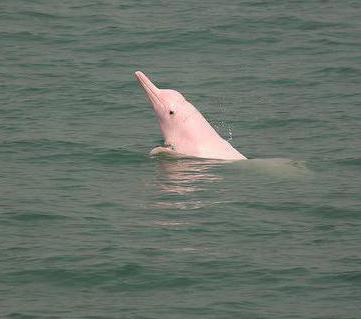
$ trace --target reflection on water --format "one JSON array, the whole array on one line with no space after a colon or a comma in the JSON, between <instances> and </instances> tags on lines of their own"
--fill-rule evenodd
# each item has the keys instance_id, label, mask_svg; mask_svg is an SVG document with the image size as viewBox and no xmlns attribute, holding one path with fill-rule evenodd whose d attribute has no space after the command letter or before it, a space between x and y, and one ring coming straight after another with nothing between
<instances>
[{"instance_id":1,"label":"reflection on water","mask_svg":"<svg viewBox=\"0 0 361 319\"><path fill-rule=\"evenodd\" d=\"M216 167L221 162L212 160L192 159L182 159L180 160L161 160L159 163L161 177L159 186L162 193L184 195L188 193L192 193L203 189L204 182L217 181L223 178L210 170Z\"/></svg>"},{"instance_id":2,"label":"reflection on water","mask_svg":"<svg viewBox=\"0 0 361 319\"><path fill-rule=\"evenodd\" d=\"M204 200L206 199L196 201L185 198L181 200L176 200L173 198L169 198L165 199L162 199L156 202L151 206L155 208L166 209L187 210L195 210L209 206L217 203L215 203Z\"/></svg>"},{"instance_id":3,"label":"reflection on water","mask_svg":"<svg viewBox=\"0 0 361 319\"><path fill-rule=\"evenodd\" d=\"M180 159L158 157L158 175L156 184L158 196L158 200L154 203L156 208L167 209L172 209L193 210L222 203L221 196L204 196L205 193L210 194L213 190L217 195L220 190L224 190L226 185L237 185L248 180L258 179L269 182L271 177L272 182L287 180L302 180L306 177L311 177L312 175L303 162L286 159L275 158L273 159L255 159L243 161L229 162L218 160L184 158Z\"/></svg>"},{"instance_id":4,"label":"reflection on water","mask_svg":"<svg viewBox=\"0 0 361 319\"><path fill-rule=\"evenodd\" d=\"M211 182L213 183L222 180L222 177L215 172L215 168L221 164L222 162L214 160L198 159L179 159L159 158L159 176L157 185L159 192L159 199L155 205L157 208L168 209L197 209L214 204L203 198L196 196L196 193L207 189L207 185Z\"/></svg>"}]
</instances>

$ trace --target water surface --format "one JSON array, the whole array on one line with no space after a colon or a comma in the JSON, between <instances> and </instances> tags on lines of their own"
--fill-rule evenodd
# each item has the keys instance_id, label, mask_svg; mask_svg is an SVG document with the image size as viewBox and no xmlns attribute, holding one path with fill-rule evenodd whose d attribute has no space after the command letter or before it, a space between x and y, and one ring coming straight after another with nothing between
<instances>
[{"instance_id":1,"label":"water surface","mask_svg":"<svg viewBox=\"0 0 361 319\"><path fill-rule=\"evenodd\" d=\"M201 1L92 1L1 0L0 7L0 313L2 318L272 318L359 318L361 294L360 138L361 32L360 1ZM160 87L177 89L193 102L222 135L251 160L229 164L205 160L150 157L148 151L162 142L157 122L147 101L133 74L137 70L145 71Z\"/></svg>"}]
</instances>

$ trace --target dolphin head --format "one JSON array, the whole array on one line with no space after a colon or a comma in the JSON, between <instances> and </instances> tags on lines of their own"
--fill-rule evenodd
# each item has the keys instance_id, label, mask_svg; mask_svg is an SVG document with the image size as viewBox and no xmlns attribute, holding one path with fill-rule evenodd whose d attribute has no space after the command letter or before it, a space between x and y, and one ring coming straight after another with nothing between
<instances>
[{"instance_id":1,"label":"dolphin head","mask_svg":"<svg viewBox=\"0 0 361 319\"><path fill-rule=\"evenodd\" d=\"M182 155L197 157L216 159L232 160L247 159L241 154L236 150L226 141L219 136L219 135L196 108L191 103L186 100L182 94L174 90L164 89L160 89L155 86L146 75L139 71L134 74L145 91L152 105L159 122L160 127L165 143L165 147L157 147L151 153L155 150L157 151L161 150Z\"/></svg>"},{"instance_id":2,"label":"dolphin head","mask_svg":"<svg viewBox=\"0 0 361 319\"><path fill-rule=\"evenodd\" d=\"M194 131L187 122L192 116L202 116L195 107L185 99L183 95L177 91L169 89L160 89L155 86L145 74L138 70L135 75L138 80L145 91L148 98L152 105L159 122L160 128L166 145L172 146L173 148L181 142L180 137L184 141L190 133Z\"/></svg>"}]
</instances>

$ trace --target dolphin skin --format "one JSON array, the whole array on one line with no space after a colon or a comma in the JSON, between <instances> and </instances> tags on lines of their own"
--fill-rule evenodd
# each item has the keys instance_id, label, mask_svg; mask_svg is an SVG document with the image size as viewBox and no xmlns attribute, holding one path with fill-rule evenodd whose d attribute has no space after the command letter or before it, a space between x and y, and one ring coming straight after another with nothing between
<instances>
[{"instance_id":1,"label":"dolphin skin","mask_svg":"<svg viewBox=\"0 0 361 319\"><path fill-rule=\"evenodd\" d=\"M229 142L225 141L207 121L203 116L190 102L186 100L182 94L174 90L157 88L144 73L138 71L134 73L143 88L152 105L159 122L161 132L164 139L164 146L157 147L151 151L151 155L162 153L166 153L177 156L186 156L212 159L231 160L242 160L247 158L236 150Z\"/></svg>"}]
</instances>

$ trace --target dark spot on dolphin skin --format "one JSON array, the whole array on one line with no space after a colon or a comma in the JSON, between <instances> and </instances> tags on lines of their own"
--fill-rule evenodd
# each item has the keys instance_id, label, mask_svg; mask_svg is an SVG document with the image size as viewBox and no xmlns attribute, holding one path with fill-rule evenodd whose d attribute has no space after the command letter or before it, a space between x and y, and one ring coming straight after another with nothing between
<instances>
[{"instance_id":1,"label":"dark spot on dolphin skin","mask_svg":"<svg viewBox=\"0 0 361 319\"><path fill-rule=\"evenodd\" d=\"M168 148L174 151L175 151L175 146L171 144L164 144L164 147Z\"/></svg>"},{"instance_id":2,"label":"dark spot on dolphin skin","mask_svg":"<svg viewBox=\"0 0 361 319\"><path fill-rule=\"evenodd\" d=\"M174 115L174 111L170 111L169 113L170 115Z\"/></svg>"}]
</instances>

